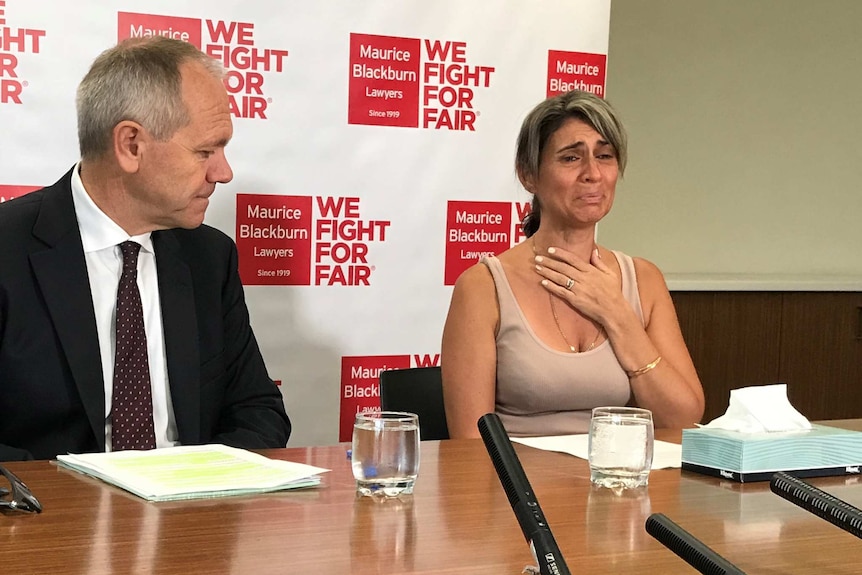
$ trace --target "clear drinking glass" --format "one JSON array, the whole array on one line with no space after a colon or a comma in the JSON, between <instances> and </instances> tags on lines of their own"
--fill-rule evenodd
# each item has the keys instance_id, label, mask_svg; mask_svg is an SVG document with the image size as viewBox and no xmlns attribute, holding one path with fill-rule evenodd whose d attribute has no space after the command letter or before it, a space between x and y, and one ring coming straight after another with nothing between
<instances>
[{"instance_id":1,"label":"clear drinking glass","mask_svg":"<svg viewBox=\"0 0 862 575\"><path fill-rule=\"evenodd\" d=\"M647 485L653 457L654 431L652 415L649 410L629 407L598 407L593 409L589 434L589 460L591 481L596 485L613 488L635 488Z\"/></svg>"},{"instance_id":2,"label":"clear drinking glass","mask_svg":"<svg viewBox=\"0 0 862 575\"><path fill-rule=\"evenodd\" d=\"M359 495L374 495L393 497L412 493L419 468L420 435L417 415L412 413L387 411L357 413L354 425L352 440L352 469Z\"/></svg>"}]
</instances>

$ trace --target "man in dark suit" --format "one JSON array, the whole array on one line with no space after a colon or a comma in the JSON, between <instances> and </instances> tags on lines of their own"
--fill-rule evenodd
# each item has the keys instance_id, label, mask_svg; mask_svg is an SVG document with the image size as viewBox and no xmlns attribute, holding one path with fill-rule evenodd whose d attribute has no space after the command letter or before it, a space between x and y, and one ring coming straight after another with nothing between
<instances>
[{"instance_id":1,"label":"man in dark suit","mask_svg":"<svg viewBox=\"0 0 862 575\"><path fill-rule=\"evenodd\" d=\"M269 377L251 328L238 273L236 245L226 235L202 223L211 193L233 177L223 150L233 134L230 110L219 64L188 43L160 37L128 40L100 55L78 88L78 126L81 161L54 185L0 204L0 460L55 458L56 454L120 450L116 408L115 347L126 338L114 329L118 313L118 284L123 266L136 267L140 300L137 317L143 317L147 410L144 416L153 445L221 443L244 448L284 447L291 429L280 392ZM139 252L137 264L125 265L119 245L131 241Z\"/></svg>"}]
</instances>

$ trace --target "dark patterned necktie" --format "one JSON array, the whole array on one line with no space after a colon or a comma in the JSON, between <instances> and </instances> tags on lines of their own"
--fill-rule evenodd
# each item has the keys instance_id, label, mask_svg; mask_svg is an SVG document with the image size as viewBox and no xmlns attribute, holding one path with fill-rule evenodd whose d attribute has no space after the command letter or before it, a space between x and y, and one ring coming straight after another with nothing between
<instances>
[{"instance_id":1,"label":"dark patterned necktie","mask_svg":"<svg viewBox=\"0 0 862 575\"><path fill-rule=\"evenodd\" d=\"M123 266L117 294L116 321L116 345L113 384L111 419L112 424L111 445L113 451L155 448L152 399L146 340L141 299L137 284L137 261L141 246L135 242L127 241L119 245L123 255Z\"/></svg>"}]
</instances>

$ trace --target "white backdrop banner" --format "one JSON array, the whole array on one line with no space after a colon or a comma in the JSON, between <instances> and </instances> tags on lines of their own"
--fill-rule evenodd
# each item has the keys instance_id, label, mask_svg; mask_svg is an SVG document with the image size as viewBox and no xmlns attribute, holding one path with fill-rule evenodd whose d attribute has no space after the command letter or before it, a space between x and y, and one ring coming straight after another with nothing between
<instances>
[{"instance_id":1,"label":"white backdrop banner","mask_svg":"<svg viewBox=\"0 0 862 575\"><path fill-rule=\"evenodd\" d=\"M355 412L379 406L377 380L380 370L438 365L442 328L455 278L486 253L498 253L523 239L518 224L530 205L512 170L516 133L525 114L544 97L578 87L604 96L610 7L610 0L435 0L326 0L319 2L284 0L116 0L0 0L0 202L54 182L78 160L74 98L77 85L95 56L118 41L133 36L166 35L190 42L226 65L235 136L226 151L236 176L213 195L206 222L235 237L252 322L271 376L279 383L294 427L291 446L319 445L348 440Z\"/></svg>"}]
</instances>

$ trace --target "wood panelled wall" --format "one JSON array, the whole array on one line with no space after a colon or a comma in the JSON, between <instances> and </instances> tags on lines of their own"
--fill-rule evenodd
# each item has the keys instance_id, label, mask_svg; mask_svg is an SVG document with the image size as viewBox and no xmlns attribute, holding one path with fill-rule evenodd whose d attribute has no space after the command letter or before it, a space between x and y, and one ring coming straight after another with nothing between
<instances>
[{"instance_id":1,"label":"wood panelled wall","mask_svg":"<svg viewBox=\"0 0 862 575\"><path fill-rule=\"evenodd\" d=\"M725 413L731 389L760 384L787 383L790 402L810 420L862 418L862 292L691 292L672 292L682 331L705 390L706 406L703 423Z\"/></svg>"}]
</instances>

